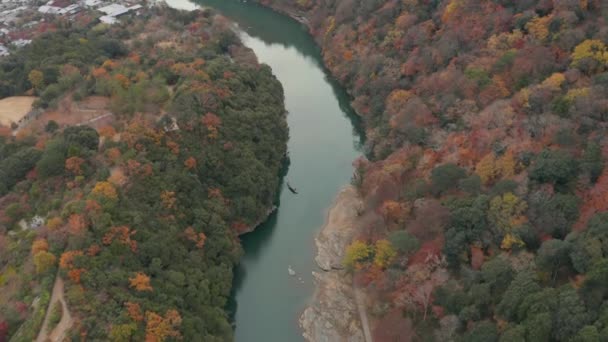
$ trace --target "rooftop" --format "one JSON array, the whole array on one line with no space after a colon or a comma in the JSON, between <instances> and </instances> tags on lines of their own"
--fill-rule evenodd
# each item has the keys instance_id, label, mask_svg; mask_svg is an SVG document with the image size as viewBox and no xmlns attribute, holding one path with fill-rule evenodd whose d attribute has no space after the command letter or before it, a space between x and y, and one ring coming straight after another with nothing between
<instances>
[{"instance_id":1,"label":"rooftop","mask_svg":"<svg viewBox=\"0 0 608 342\"><path fill-rule=\"evenodd\" d=\"M127 9L126 7L120 4L110 4L110 5L99 8L98 10L108 15L114 15L114 13L120 13L120 12L124 13L128 10Z\"/></svg>"}]
</instances>

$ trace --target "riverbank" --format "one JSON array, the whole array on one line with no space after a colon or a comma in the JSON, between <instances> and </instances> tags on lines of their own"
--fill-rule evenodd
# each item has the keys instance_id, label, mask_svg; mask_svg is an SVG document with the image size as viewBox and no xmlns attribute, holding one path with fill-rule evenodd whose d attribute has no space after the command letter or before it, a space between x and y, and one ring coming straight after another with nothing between
<instances>
[{"instance_id":1,"label":"riverbank","mask_svg":"<svg viewBox=\"0 0 608 342\"><path fill-rule=\"evenodd\" d=\"M343 270L342 262L346 248L351 242L359 228L360 222L359 216L364 204L357 191L353 186L349 185L342 189L338 194L328 213L325 224L315 239L317 250L315 261L322 272L312 272L315 285L314 296L300 317L300 324L304 338L309 341L319 342L342 341L364 341L371 342L371 333L365 309L365 296L363 292L353 287L352 277ZM260 1L261 4L275 12L289 17L304 26L315 42L321 49L321 58L323 62L323 67L331 75L335 75L335 71L327 62L322 48L323 44L314 33L306 12L297 11L288 7ZM350 89L345 90L351 96Z\"/></svg>"},{"instance_id":2,"label":"riverbank","mask_svg":"<svg viewBox=\"0 0 608 342\"><path fill-rule=\"evenodd\" d=\"M322 272L313 272L314 279L317 286L313 299L300 318L300 324L303 330L303 335L307 341L365 341L364 331L358 309L355 290L352 285L351 277L343 270L342 263L346 246L350 243L358 228L357 223L360 209L363 204L356 189L352 186L348 186L340 191L327 216L326 223L315 239L318 252L315 260Z\"/></svg>"},{"instance_id":3,"label":"riverbank","mask_svg":"<svg viewBox=\"0 0 608 342\"><path fill-rule=\"evenodd\" d=\"M299 191L294 195L286 186L282 187L276 203L279 208L255 231L240 237L244 253L235 272L232 295L228 309L234 322L234 340L239 341L304 341L298 319L308 305L316 287L310 274L319 270L314 261L316 252L312 247L316 233L325 222L327 210L342 187L350 181L353 172L352 163L361 153L363 138L356 124L358 119L349 108L350 98L329 76L329 72L322 67L323 63L318 46L303 26L284 15L252 2L217 0L198 0L199 6L212 8L239 25L238 34L244 45L254 51L259 61L270 66L274 74L283 86L290 134L288 144L290 163L285 176ZM357 310L353 303L352 310L355 319ZM289 268L299 276L290 276Z\"/></svg>"}]
</instances>

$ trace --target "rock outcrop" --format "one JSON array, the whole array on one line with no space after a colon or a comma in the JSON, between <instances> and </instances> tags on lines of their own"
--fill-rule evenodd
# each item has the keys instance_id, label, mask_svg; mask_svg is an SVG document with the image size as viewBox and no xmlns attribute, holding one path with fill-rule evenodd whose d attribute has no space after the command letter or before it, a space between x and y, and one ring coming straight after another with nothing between
<instances>
[{"instance_id":1,"label":"rock outcrop","mask_svg":"<svg viewBox=\"0 0 608 342\"><path fill-rule=\"evenodd\" d=\"M362 204L356 189L350 186L341 191L329 212L326 223L315 240L318 250L316 261L323 271L313 273L317 288L313 300L301 316L300 321L305 339L309 341L322 342L347 341L365 341L357 309L354 291L351 279L342 269L342 261L345 248L350 242L357 229L357 223L358 213Z\"/></svg>"}]
</instances>

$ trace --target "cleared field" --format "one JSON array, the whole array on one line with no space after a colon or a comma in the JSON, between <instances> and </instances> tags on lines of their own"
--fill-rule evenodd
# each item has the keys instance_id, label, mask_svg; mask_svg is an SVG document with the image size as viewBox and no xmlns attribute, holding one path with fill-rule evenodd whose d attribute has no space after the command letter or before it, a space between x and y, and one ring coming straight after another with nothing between
<instances>
[{"instance_id":1,"label":"cleared field","mask_svg":"<svg viewBox=\"0 0 608 342\"><path fill-rule=\"evenodd\" d=\"M13 122L17 123L18 121L28 113L29 113L32 108L32 104L38 97L22 96L17 96L15 97L11 97L5 98L0 100L0 124L5 125L9 125Z\"/></svg>"},{"instance_id":2,"label":"cleared field","mask_svg":"<svg viewBox=\"0 0 608 342\"><path fill-rule=\"evenodd\" d=\"M113 120L113 116L109 109L110 99L106 97L96 96L90 96L79 102L74 102L69 95L60 100L56 108L47 110L34 118L25 122L20 129L21 132L27 133L38 132L42 131L48 122L52 120L58 123L60 127L70 126L83 124L88 125L94 128L98 128L109 125Z\"/></svg>"}]
</instances>

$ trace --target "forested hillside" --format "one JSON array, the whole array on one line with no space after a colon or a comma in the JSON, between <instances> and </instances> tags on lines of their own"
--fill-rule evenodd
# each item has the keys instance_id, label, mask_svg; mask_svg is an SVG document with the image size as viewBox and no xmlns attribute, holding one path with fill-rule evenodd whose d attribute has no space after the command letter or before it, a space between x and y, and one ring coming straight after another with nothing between
<instances>
[{"instance_id":1,"label":"forested hillside","mask_svg":"<svg viewBox=\"0 0 608 342\"><path fill-rule=\"evenodd\" d=\"M56 273L66 281L65 297L74 322L68 334L74 340L113 341L231 341L233 331L225 311L232 283L232 271L242 252L237 236L265 217L273 206L288 137L282 88L267 66L258 64L251 50L243 47L226 20L210 11L183 13L164 8L146 10L145 16L112 26L66 27L44 35L30 45L0 62L0 96L28 93L41 96L37 102L42 114L13 135L8 127L0 128L0 313L0 340L32 341L39 333ZM106 104L104 115L75 126L61 123L82 112L75 110L93 102ZM62 312L52 309L51 324L58 323Z\"/></svg>"},{"instance_id":2,"label":"forested hillside","mask_svg":"<svg viewBox=\"0 0 608 342\"><path fill-rule=\"evenodd\" d=\"M322 47L325 64L352 94L354 107L366 122L369 158L357 161L355 182L365 199L364 228L348 249L345 261L356 281L373 298L372 313L376 341L438 340L487 341L602 341L608 336L608 203L606 199L608 142L606 132L608 113L608 2L597 0L445 0L261 0L263 4L304 19Z\"/></svg>"}]
</instances>

